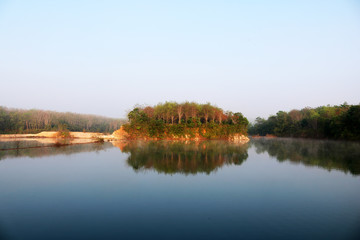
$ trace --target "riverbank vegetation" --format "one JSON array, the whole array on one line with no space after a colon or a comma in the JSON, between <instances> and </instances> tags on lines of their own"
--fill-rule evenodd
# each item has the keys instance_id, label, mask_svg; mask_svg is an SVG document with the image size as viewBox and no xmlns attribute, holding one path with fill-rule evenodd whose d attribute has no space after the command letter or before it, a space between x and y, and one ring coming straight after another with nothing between
<instances>
[{"instance_id":1,"label":"riverbank vegetation","mask_svg":"<svg viewBox=\"0 0 360 240\"><path fill-rule=\"evenodd\" d=\"M188 138L221 139L237 134L247 135L247 131L248 121L241 113L225 112L221 109L208 103L206 104L200 104L193 102L178 103L174 102L159 103L157 106L135 107L128 115L129 123L123 125L124 129L129 135L130 138L155 138L159 139Z\"/></svg>"},{"instance_id":2,"label":"riverbank vegetation","mask_svg":"<svg viewBox=\"0 0 360 240\"><path fill-rule=\"evenodd\" d=\"M119 128L124 121L120 119L109 118L95 115L71 113L67 112L66 113L50 111L38 110L34 109L30 110L16 109L11 109L0 106L0 133L4 134L17 133L38 133L42 131L53 131L64 130L75 131L111 133Z\"/></svg>"},{"instance_id":3,"label":"riverbank vegetation","mask_svg":"<svg viewBox=\"0 0 360 240\"><path fill-rule=\"evenodd\" d=\"M338 106L322 106L315 108L304 108L300 110L293 110L289 112L280 111L275 115L271 116L267 119L257 118L255 124L251 125L248 131L250 135L257 135L264 136L269 134L281 137L295 137L318 138L353 140L360 140L360 105L349 105L345 103Z\"/></svg>"}]
</instances>

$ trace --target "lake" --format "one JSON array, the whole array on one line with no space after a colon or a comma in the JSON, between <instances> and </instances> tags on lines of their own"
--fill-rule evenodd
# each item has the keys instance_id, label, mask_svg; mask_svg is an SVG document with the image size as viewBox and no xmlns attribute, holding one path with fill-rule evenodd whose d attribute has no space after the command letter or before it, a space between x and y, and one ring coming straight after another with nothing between
<instances>
[{"instance_id":1,"label":"lake","mask_svg":"<svg viewBox=\"0 0 360 240\"><path fill-rule=\"evenodd\" d=\"M360 143L296 139L252 139L248 144L237 144L220 141L190 142L114 142L79 144L55 147L45 142L30 141L0 142L0 149L14 149L0 151L0 239L209 239L360 239Z\"/></svg>"}]
</instances>

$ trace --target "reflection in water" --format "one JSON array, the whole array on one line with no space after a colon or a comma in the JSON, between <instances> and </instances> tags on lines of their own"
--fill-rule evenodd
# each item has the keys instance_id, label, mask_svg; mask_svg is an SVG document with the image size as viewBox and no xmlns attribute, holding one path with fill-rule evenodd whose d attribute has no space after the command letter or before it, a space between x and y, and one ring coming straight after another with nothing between
<instances>
[{"instance_id":1,"label":"reflection in water","mask_svg":"<svg viewBox=\"0 0 360 240\"><path fill-rule=\"evenodd\" d=\"M246 144L237 144L221 141L187 142L189 143L179 142L163 141L157 142L153 141L147 142L129 142L126 144L120 144L118 147L124 152L130 154L126 162L137 172L152 169L160 173L172 174L177 173L188 174L207 173L207 174L221 167L225 164L231 164L240 165L247 159L248 155L247 151L248 145Z\"/></svg>"},{"instance_id":2,"label":"reflection in water","mask_svg":"<svg viewBox=\"0 0 360 240\"><path fill-rule=\"evenodd\" d=\"M29 148L35 147L46 146L53 144L54 146L55 142L53 139L51 143L47 142L45 142L41 139L20 139L22 140L16 139L0 139L0 150L18 149Z\"/></svg>"},{"instance_id":3,"label":"reflection in water","mask_svg":"<svg viewBox=\"0 0 360 240\"><path fill-rule=\"evenodd\" d=\"M38 142L26 141L14 141L10 142L6 142L10 145L5 145L4 141L2 146L7 146L8 149L14 146L20 146L20 148L11 150L0 150L0 161L7 158L24 157L41 157L64 154L67 155L84 152L101 151L112 147L112 143L90 143L84 144L64 145L66 146L58 145L51 145L47 144L43 144Z\"/></svg>"},{"instance_id":4,"label":"reflection in water","mask_svg":"<svg viewBox=\"0 0 360 240\"><path fill-rule=\"evenodd\" d=\"M139 141L115 141L111 143L100 143L78 144L63 146L54 146L54 140L44 140L0 141L0 149L14 149L12 150L0 150L0 160L17 157L39 157L63 154L67 155L84 152L100 151L116 146L123 152L129 154L127 162L136 172L150 170L168 174L179 173L186 174L209 173L220 168L226 164L230 164L241 165L248 157L248 146L255 147L257 154L266 152L271 156L276 158L279 162L286 161L303 164L307 166L315 166L330 170L336 169L346 173L349 172L354 175L360 175L360 143L352 142L332 141L301 139L278 138L272 139L261 138L259 139L253 139L247 144L238 144L222 141L186 142L158 141L151 141L147 142Z\"/></svg>"},{"instance_id":5,"label":"reflection in water","mask_svg":"<svg viewBox=\"0 0 360 240\"><path fill-rule=\"evenodd\" d=\"M0 150L9 150L18 149L31 148L49 146L60 146L74 144L91 143L96 141L93 139L82 139L76 138L70 139L64 138L23 138L19 139L13 138L10 138L6 139L0 139Z\"/></svg>"},{"instance_id":6,"label":"reflection in water","mask_svg":"<svg viewBox=\"0 0 360 240\"><path fill-rule=\"evenodd\" d=\"M316 166L327 169L329 171L333 169L340 170L346 173L349 172L354 175L360 175L360 144L355 142L330 141L320 140L298 139L286 139L282 138L270 139L261 138L259 139L252 139L250 144L256 147L256 152L259 153L267 152L270 156L275 157L279 161L289 161L297 163L301 163L307 166Z\"/></svg>"}]
</instances>

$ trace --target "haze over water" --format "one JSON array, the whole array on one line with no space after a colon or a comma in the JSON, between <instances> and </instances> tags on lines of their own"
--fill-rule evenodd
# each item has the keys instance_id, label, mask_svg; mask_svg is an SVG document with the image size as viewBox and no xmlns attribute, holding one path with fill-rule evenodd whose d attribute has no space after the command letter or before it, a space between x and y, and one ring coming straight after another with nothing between
<instances>
[{"instance_id":1,"label":"haze over water","mask_svg":"<svg viewBox=\"0 0 360 240\"><path fill-rule=\"evenodd\" d=\"M360 143L307 140L275 139L254 139L247 144L240 145L219 141L208 141L197 143L161 142L118 142L99 144L74 145L63 147L0 151L0 239L142 239L146 238L169 239L231 239L358 239L360 235L360 166ZM11 147L8 143L0 143L0 148Z\"/></svg>"}]
</instances>

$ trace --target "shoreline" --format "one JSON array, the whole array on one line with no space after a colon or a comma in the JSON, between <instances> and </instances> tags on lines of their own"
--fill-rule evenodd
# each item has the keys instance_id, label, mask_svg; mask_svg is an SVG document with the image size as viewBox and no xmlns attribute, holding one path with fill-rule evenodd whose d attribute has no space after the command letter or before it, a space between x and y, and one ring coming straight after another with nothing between
<instances>
[{"instance_id":1,"label":"shoreline","mask_svg":"<svg viewBox=\"0 0 360 240\"><path fill-rule=\"evenodd\" d=\"M250 138L244 135L238 134L227 138L219 139L208 139L197 136L193 137L186 135L182 137L162 138L154 138L144 137L130 138L128 134L121 128L112 134L107 134L91 132L69 132L69 137L59 137L58 132L54 131L47 131L41 132L37 134L0 134L0 142L15 141L38 141L48 145L41 146L19 147L4 149L0 149L2 151L11 150L28 149L32 148L53 147L57 147L73 145L80 144L97 143L117 141L169 141L192 142L190 141L198 142L205 141L222 140L235 143L240 143L244 144L250 141Z\"/></svg>"},{"instance_id":2,"label":"shoreline","mask_svg":"<svg viewBox=\"0 0 360 240\"><path fill-rule=\"evenodd\" d=\"M116 140L142 140L159 141L163 140L172 141L197 141L218 140L223 140L231 142L235 142L244 143L251 141L249 137L245 135L237 133L219 138L213 138L209 139L205 137L204 137L199 133L199 129L196 129L196 131L193 131L193 136L189 135L191 134L186 134L179 136L177 136L173 134L164 134L164 137L150 137L143 134L136 135L134 134L130 134L124 130L123 126L119 128L121 129L116 130L112 135Z\"/></svg>"}]
</instances>

